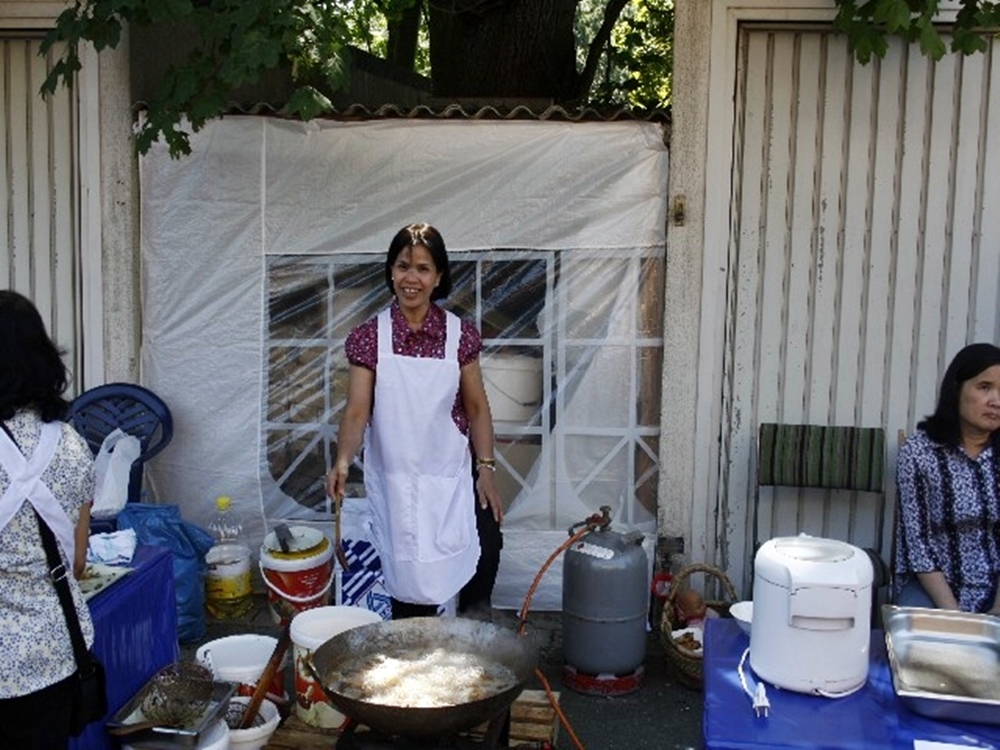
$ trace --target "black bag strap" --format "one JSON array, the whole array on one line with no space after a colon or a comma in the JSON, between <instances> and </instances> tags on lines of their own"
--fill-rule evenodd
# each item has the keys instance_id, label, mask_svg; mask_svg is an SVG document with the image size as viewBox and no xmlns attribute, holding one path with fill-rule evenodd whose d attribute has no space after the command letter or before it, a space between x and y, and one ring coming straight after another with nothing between
<instances>
[{"instance_id":1,"label":"black bag strap","mask_svg":"<svg viewBox=\"0 0 1000 750\"><path fill-rule=\"evenodd\" d=\"M65 616L73 648L75 660L79 669L87 663L87 649L74 603L70 591L67 577L69 573L61 558L56 540L53 533L40 515L36 513L43 544L50 571L50 575Z\"/></svg>"},{"instance_id":2,"label":"black bag strap","mask_svg":"<svg viewBox=\"0 0 1000 750\"><path fill-rule=\"evenodd\" d=\"M62 560L54 534L39 514L35 511L51 577L65 616L75 658L78 668L87 663L87 649L69 587L67 577L69 573ZM0 426L20 450L18 443L5 423L0 422Z\"/></svg>"}]
</instances>

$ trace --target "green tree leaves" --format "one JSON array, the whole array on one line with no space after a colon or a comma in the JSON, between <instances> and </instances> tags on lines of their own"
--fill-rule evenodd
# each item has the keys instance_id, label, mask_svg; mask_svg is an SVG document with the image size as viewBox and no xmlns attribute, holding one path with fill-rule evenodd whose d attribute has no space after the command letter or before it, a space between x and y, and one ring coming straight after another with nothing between
<instances>
[{"instance_id":1,"label":"green tree leaves","mask_svg":"<svg viewBox=\"0 0 1000 750\"><path fill-rule=\"evenodd\" d=\"M182 40L198 40L187 57L167 69L136 133L136 146L141 153L162 137L173 156L190 153L187 128L195 131L227 110L233 92L259 82L268 71L286 68L297 86L284 106L284 115L308 119L332 110L331 95L346 86L350 45L381 57L389 57L390 30L406 16L410 31L408 54L398 57L424 76L431 72L426 5L414 0L76 0L60 16L42 46L43 55L58 44L61 52L41 90L51 94L61 82L69 84L80 69L79 44L89 43L99 51L119 45L125 25L160 28ZM648 109L669 107L673 64L674 0L576 0L575 29L580 102ZM918 45L922 53L937 60L948 51L938 24L940 0L835 0L838 8L834 25L849 37L852 53L864 64L887 53L889 36L898 36ZM962 0L950 27L951 51L969 54L986 50L986 35L1000 28L1000 0ZM453 6L465 13L489 13L510 3L532 0L478 0ZM415 55L413 49L413 26L420 15Z\"/></svg>"},{"instance_id":2,"label":"green tree leaves","mask_svg":"<svg viewBox=\"0 0 1000 750\"><path fill-rule=\"evenodd\" d=\"M336 91L346 78L345 50L353 35L344 6L354 5L348 0L305 2L301 0L105 0L78 0L60 16L41 47L43 54L61 42L65 49L42 86L43 93L52 93L60 83L69 84L80 69L79 44L91 43L97 51L118 46L124 24L161 25L166 33L197 35L199 44L182 63L169 66L135 136L141 154L162 137L174 157L191 152L188 136L181 123L195 131L225 111L231 92L259 80L264 73L287 63L300 87L293 93L287 107L289 114L313 117L331 108L330 100L318 91L317 84Z\"/></svg>"},{"instance_id":3,"label":"green tree leaves","mask_svg":"<svg viewBox=\"0 0 1000 750\"><path fill-rule=\"evenodd\" d=\"M937 61L949 50L935 21L940 11L940 0L868 0L859 5L855 0L836 0L838 10L834 23L836 28L848 35L851 49L858 61L867 64L873 55L880 58L884 56L888 48L887 36L894 35L918 44L923 54ZM947 30L951 36L951 52L971 54L986 50L986 34L995 33L1000 25L1000 4L994 0L962 0L953 25Z\"/></svg>"},{"instance_id":4,"label":"green tree leaves","mask_svg":"<svg viewBox=\"0 0 1000 750\"><path fill-rule=\"evenodd\" d=\"M609 35L589 96L590 101L603 105L624 106L639 109L655 109L669 107L673 64L674 0L631 0L621 12ZM578 7L576 36L580 42L594 37L603 19L604 5L600 0L581 0ZM580 43L578 55L580 67L584 66L585 47Z\"/></svg>"}]
</instances>

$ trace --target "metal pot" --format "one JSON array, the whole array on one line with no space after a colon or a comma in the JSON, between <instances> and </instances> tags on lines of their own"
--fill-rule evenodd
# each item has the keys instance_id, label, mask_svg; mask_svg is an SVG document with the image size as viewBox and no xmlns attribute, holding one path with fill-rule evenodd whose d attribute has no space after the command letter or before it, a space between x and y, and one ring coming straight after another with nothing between
<instances>
[{"instance_id":1,"label":"metal pot","mask_svg":"<svg viewBox=\"0 0 1000 750\"><path fill-rule=\"evenodd\" d=\"M327 641L314 651L307 665L334 705L353 720L383 734L407 737L447 737L493 720L509 707L521 692L536 663L536 650L526 637L489 623L460 618L438 618L430 617L381 622L352 628ZM343 673L361 660L381 654L405 651L420 655L436 649L442 649L455 654L468 654L481 657L510 669L516 677L515 686L474 701L443 707L401 707L376 704L344 695L335 689Z\"/></svg>"}]
</instances>

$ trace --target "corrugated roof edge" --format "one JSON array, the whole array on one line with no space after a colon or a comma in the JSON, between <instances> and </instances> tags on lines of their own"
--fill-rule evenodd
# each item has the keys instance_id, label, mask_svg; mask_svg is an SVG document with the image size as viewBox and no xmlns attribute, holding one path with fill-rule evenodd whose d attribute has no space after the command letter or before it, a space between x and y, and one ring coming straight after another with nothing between
<instances>
[{"instance_id":1,"label":"corrugated roof edge","mask_svg":"<svg viewBox=\"0 0 1000 750\"><path fill-rule=\"evenodd\" d=\"M529 120L583 122L604 122L628 120L662 123L666 129L665 137L669 139L671 116L669 110L662 109L637 111L625 107L613 108L599 108L591 106L572 108L551 104L543 106L523 104L511 105L470 105L455 101L441 104L420 104L409 107L393 104L385 104L377 107L355 104L336 109L322 116L321 119L352 121L375 119L458 119L481 120ZM224 114L243 114L278 117L285 117L273 104L262 102L251 105L230 104ZM135 113L146 110L146 104L141 102L134 106Z\"/></svg>"}]
</instances>

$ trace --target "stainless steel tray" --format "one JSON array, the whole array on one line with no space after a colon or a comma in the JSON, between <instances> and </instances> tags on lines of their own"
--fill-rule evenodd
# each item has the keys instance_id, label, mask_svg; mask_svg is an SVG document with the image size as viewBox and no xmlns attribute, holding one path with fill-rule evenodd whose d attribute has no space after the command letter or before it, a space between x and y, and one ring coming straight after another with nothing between
<instances>
[{"instance_id":1,"label":"stainless steel tray","mask_svg":"<svg viewBox=\"0 0 1000 750\"><path fill-rule=\"evenodd\" d=\"M883 605L882 610L887 650L896 694L907 707L915 712L935 719L1000 724L1000 617L953 611Z\"/></svg>"},{"instance_id":2,"label":"stainless steel tray","mask_svg":"<svg viewBox=\"0 0 1000 750\"><path fill-rule=\"evenodd\" d=\"M182 728L154 727L137 731L121 738L122 742L138 748L146 748L153 750L196 746L202 734L208 730L217 719L224 717L230 701L237 687L236 683L217 681L213 683L212 700L202 715L188 726ZM123 728L146 721L141 708L142 701L152 685L152 677L106 724L107 728Z\"/></svg>"}]
</instances>

